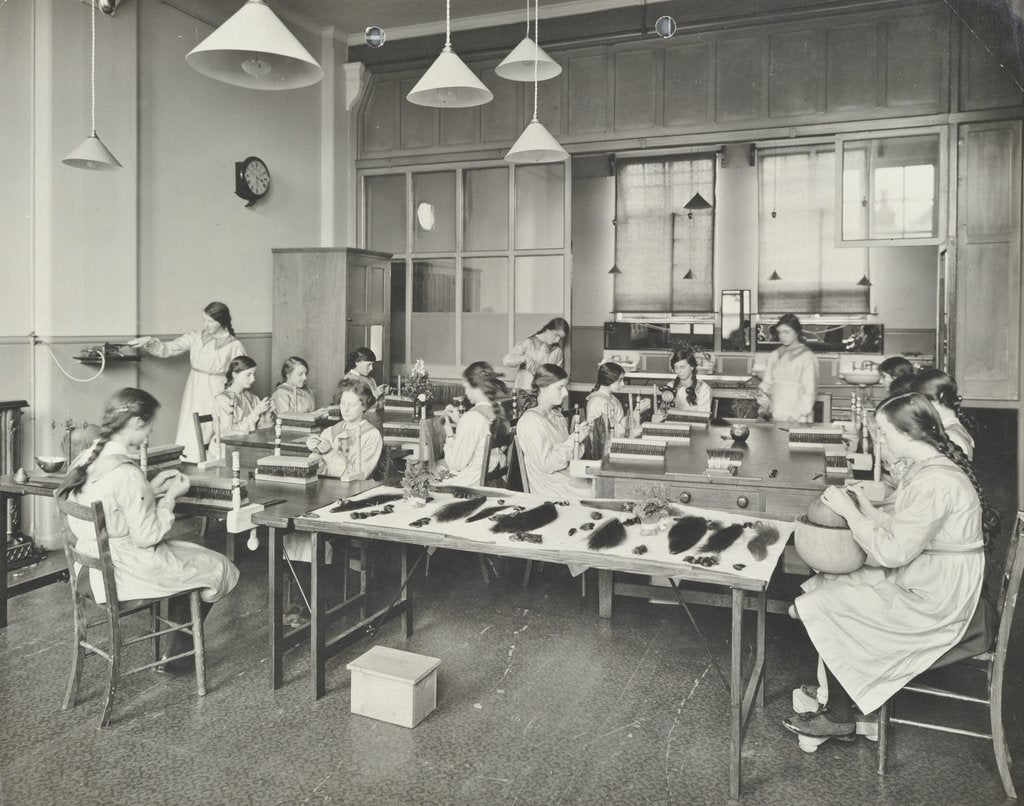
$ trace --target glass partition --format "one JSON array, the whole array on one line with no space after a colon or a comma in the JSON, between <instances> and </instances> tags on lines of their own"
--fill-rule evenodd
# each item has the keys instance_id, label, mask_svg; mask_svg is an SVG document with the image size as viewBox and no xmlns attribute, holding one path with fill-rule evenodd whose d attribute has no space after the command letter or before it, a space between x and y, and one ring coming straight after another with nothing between
<instances>
[{"instance_id":1,"label":"glass partition","mask_svg":"<svg viewBox=\"0 0 1024 806\"><path fill-rule=\"evenodd\" d=\"M722 325L721 346L722 352L749 352L751 348L751 334L750 289L741 290L724 290L721 294L721 319Z\"/></svg>"}]
</instances>

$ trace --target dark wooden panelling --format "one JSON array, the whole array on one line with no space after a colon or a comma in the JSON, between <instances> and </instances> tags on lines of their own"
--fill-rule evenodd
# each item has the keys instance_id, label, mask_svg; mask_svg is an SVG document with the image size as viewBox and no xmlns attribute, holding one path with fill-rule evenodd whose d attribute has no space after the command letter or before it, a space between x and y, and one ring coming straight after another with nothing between
<instances>
[{"instance_id":1,"label":"dark wooden panelling","mask_svg":"<svg viewBox=\"0 0 1024 806\"><path fill-rule=\"evenodd\" d=\"M827 34L826 109L830 112L866 111L874 109L878 102L877 66L878 62L878 26L874 23L846 26L830 29Z\"/></svg>"},{"instance_id":2,"label":"dark wooden panelling","mask_svg":"<svg viewBox=\"0 0 1024 806\"><path fill-rule=\"evenodd\" d=\"M710 45L702 42L666 47L664 53L664 126L673 126L700 123L709 120L710 70Z\"/></svg>"},{"instance_id":3,"label":"dark wooden panelling","mask_svg":"<svg viewBox=\"0 0 1024 806\"><path fill-rule=\"evenodd\" d=\"M822 30L802 30L770 36L769 117L783 117L812 114L821 110L820 102L824 40Z\"/></svg>"},{"instance_id":4,"label":"dark wooden panelling","mask_svg":"<svg viewBox=\"0 0 1024 806\"><path fill-rule=\"evenodd\" d=\"M417 79L409 78L400 83L400 93L403 105L400 112L401 120L401 134L400 139L402 148L422 148L438 145L438 109L410 103L404 99L416 83Z\"/></svg>"},{"instance_id":5,"label":"dark wooden panelling","mask_svg":"<svg viewBox=\"0 0 1024 806\"><path fill-rule=\"evenodd\" d=\"M569 58L568 69L569 92L568 103L568 134L598 133L607 131L608 121L608 69L608 57L606 53L578 56Z\"/></svg>"},{"instance_id":6,"label":"dark wooden panelling","mask_svg":"<svg viewBox=\"0 0 1024 806\"><path fill-rule=\"evenodd\" d=\"M615 64L614 129L618 131L633 129L652 128L657 124L658 80L658 63L662 56L662 50L647 50L618 53L614 56Z\"/></svg>"},{"instance_id":7,"label":"dark wooden panelling","mask_svg":"<svg viewBox=\"0 0 1024 806\"><path fill-rule=\"evenodd\" d=\"M723 121L748 120L762 117L763 52L767 37L761 36L738 38L725 38L718 40L716 48L716 120Z\"/></svg>"},{"instance_id":8,"label":"dark wooden panelling","mask_svg":"<svg viewBox=\"0 0 1024 806\"><path fill-rule=\"evenodd\" d=\"M400 84L399 80L375 78L370 89L370 93L363 115L363 147L366 152L392 150L398 148Z\"/></svg>"},{"instance_id":9,"label":"dark wooden panelling","mask_svg":"<svg viewBox=\"0 0 1024 806\"><path fill-rule=\"evenodd\" d=\"M966 183L962 190L965 194L964 217L962 223L965 235L971 243L1010 240L1020 225L1019 220L1015 220L1016 200L1012 191L1016 180L1011 169L1014 132L1011 128L1002 127L972 131L967 135L966 160Z\"/></svg>"},{"instance_id":10,"label":"dark wooden panelling","mask_svg":"<svg viewBox=\"0 0 1024 806\"><path fill-rule=\"evenodd\" d=\"M440 142L443 146L473 143L476 139L479 128L478 118L479 110L475 108L461 108L459 109L441 109L440 114Z\"/></svg>"},{"instance_id":11,"label":"dark wooden panelling","mask_svg":"<svg viewBox=\"0 0 1024 806\"><path fill-rule=\"evenodd\" d=\"M565 116L563 112L563 105L564 85L567 77L566 68L567 60L563 53L552 57L562 65L563 71L556 77L540 83L538 89L538 112L539 118L550 132L557 137L565 131ZM524 88L524 104L525 112L524 119L528 122L532 120L534 99L532 86L527 84Z\"/></svg>"},{"instance_id":12,"label":"dark wooden panelling","mask_svg":"<svg viewBox=\"0 0 1024 806\"><path fill-rule=\"evenodd\" d=\"M961 38L960 107L964 111L1004 106L1020 105L1024 100L1024 95L1013 79L1009 70L1001 66L986 48L984 43L972 33L965 30Z\"/></svg>"},{"instance_id":13,"label":"dark wooden panelling","mask_svg":"<svg viewBox=\"0 0 1024 806\"><path fill-rule=\"evenodd\" d=\"M505 80L496 75L493 68L481 70L481 79L492 92L494 97L492 101L480 107L481 131L481 140L485 142L515 142L523 128L520 100L521 83Z\"/></svg>"},{"instance_id":14,"label":"dark wooden panelling","mask_svg":"<svg viewBox=\"0 0 1024 806\"><path fill-rule=\"evenodd\" d=\"M946 88L946 77L948 61L948 26L945 15L929 14L896 18L888 21L886 33L886 106L890 108L932 106L938 109L947 107Z\"/></svg>"}]
</instances>

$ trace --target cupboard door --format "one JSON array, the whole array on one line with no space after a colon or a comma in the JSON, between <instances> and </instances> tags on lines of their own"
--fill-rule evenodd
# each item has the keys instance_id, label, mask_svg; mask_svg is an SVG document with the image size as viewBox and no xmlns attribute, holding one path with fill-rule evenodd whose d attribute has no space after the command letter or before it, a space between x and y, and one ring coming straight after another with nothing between
<instances>
[{"instance_id":1,"label":"cupboard door","mask_svg":"<svg viewBox=\"0 0 1024 806\"><path fill-rule=\"evenodd\" d=\"M1014 400L1019 399L1021 286L1021 122L1015 121L961 125L959 132L958 151L956 323L955 332L956 349L953 368L962 397L979 400Z\"/></svg>"},{"instance_id":2,"label":"cupboard door","mask_svg":"<svg viewBox=\"0 0 1024 806\"><path fill-rule=\"evenodd\" d=\"M961 36L960 79L960 110L971 110L1018 105L1022 103L1022 91L1014 82L1010 70L1000 65L997 60L974 34L964 29Z\"/></svg>"}]
</instances>

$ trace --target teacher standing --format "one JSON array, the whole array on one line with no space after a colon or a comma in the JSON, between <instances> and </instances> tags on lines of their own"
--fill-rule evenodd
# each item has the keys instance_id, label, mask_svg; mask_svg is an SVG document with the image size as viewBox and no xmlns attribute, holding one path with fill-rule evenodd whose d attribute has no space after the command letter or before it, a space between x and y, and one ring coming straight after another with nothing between
<instances>
[{"instance_id":1,"label":"teacher standing","mask_svg":"<svg viewBox=\"0 0 1024 806\"><path fill-rule=\"evenodd\" d=\"M520 412L524 411L523 399L532 395L535 371L542 365L551 364L564 370L564 346L569 334L569 325L564 318L553 318L534 334L514 344L512 350L502 358L503 366L518 368L513 384L513 389L520 406Z\"/></svg>"},{"instance_id":2,"label":"teacher standing","mask_svg":"<svg viewBox=\"0 0 1024 806\"><path fill-rule=\"evenodd\" d=\"M178 419L176 443L184 446L184 460L199 462L199 452L193 420L193 413L210 414L214 413L214 397L224 390L224 381L226 370L233 359L246 354L243 346L236 337L228 307L222 302L212 302L203 309L203 329L186 333L168 342L162 342L154 337L141 337L129 342L129 346L144 349L154 357L167 358L188 352L191 368L182 399ZM203 424L204 442L208 442L213 433L211 425Z\"/></svg>"},{"instance_id":3,"label":"teacher standing","mask_svg":"<svg viewBox=\"0 0 1024 806\"><path fill-rule=\"evenodd\" d=\"M764 378L759 388L762 394L761 407L770 410L771 418L777 422L787 421L802 423L813 423L813 412L817 394L818 370L816 357L804 342L800 320L793 314L782 315L775 327L781 346L770 354Z\"/></svg>"}]
</instances>

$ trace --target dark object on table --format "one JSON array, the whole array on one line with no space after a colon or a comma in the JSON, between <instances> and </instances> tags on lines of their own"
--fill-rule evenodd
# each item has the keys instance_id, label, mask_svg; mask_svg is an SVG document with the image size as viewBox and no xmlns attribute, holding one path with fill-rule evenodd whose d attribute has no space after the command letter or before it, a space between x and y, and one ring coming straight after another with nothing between
<instances>
[{"instance_id":1,"label":"dark object on table","mask_svg":"<svg viewBox=\"0 0 1024 806\"><path fill-rule=\"evenodd\" d=\"M719 554L728 548L739 539L744 530L743 524L734 524L725 527L713 533L701 551L707 553Z\"/></svg>"},{"instance_id":2,"label":"dark object on table","mask_svg":"<svg viewBox=\"0 0 1024 806\"><path fill-rule=\"evenodd\" d=\"M688 555L683 558L684 562L700 566L709 568L717 566L719 563L719 557L715 555L696 556Z\"/></svg>"},{"instance_id":3,"label":"dark object on table","mask_svg":"<svg viewBox=\"0 0 1024 806\"><path fill-rule=\"evenodd\" d=\"M525 542L533 544L539 544L543 543L543 539L542 534L525 532L523 533L516 533L509 535L509 539L516 542Z\"/></svg>"},{"instance_id":4,"label":"dark object on table","mask_svg":"<svg viewBox=\"0 0 1024 806\"><path fill-rule=\"evenodd\" d=\"M568 534L569 536L573 536L577 533L578 529L574 527L569 529Z\"/></svg>"},{"instance_id":5,"label":"dark object on table","mask_svg":"<svg viewBox=\"0 0 1024 806\"><path fill-rule=\"evenodd\" d=\"M583 531L590 531L595 528L595 524L591 522L584 522L579 528Z\"/></svg>"},{"instance_id":6,"label":"dark object on table","mask_svg":"<svg viewBox=\"0 0 1024 806\"><path fill-rule=\"evenodd\" d=\"M440 523L444 523L454 521L473 514L479 507L487 501L487 497L475 497L464 500L457 500L440 507L432 516Z\"/></svg>"},{"instance_id":7,"label":"dark object on table","mask_svg":"<svg viewBox=\"0 0 1024 806\"><path fill-rule=\"evenodd\" d=\"M497 517L495 525L490 530L495 533L506 532L519 533L534 532L555 521L558 517L558 513L554 505L549 502L533 508Z\"/></svg>"},{"instance_id":8,"label":"dark object on table","mask_svg":"<svg viewBox=\"0 0 1024 806\"><path fill-rule=\"evenodd\" d=\"M734 440L741 443L746 441L749 436L750 432L749 426L742 423L735 423L730 426L729 433Z\"/></svg>"},{"instance_id":9,"label":"dark object on table","mask_svg":"<svg viewBox=\"0 0 1024 806\"><path fill-rule=\"evenodd\" d=\"M622 523L616 518L605 522L602 526L593 531L588 540L588 548L592 550L601 550L615 547L623 543L626 538L626 530ZM594 524L589 524L592 528Z\"/></svg>"},{"instance_id":10,"label":"dark object on table","mask_svg":"<svg viewBox=\"0 0 1024 806\"><path fill-rule=\"evenodd\" d=\"M594 521L598 521L602 519L603 515L599 512L594 511L590 513L589 517Z\"/></svg>"},{"instance_id":11,"label":"dark object on table","mask_svg":"<svg viewBox=\"0 0 1024 806\"><path fill-rule=\"evenodd\" d=\"M746 566L745 564L741 563L735 563L733 566L734 569L738 571L742 571Z\"/></svg>"},{"instance_id":12,"label":"dark object on table","mask_svg":"<svg viewBox=\"0 0 1024 806\"><path fill-rule=\"evenodd\" d=\"M395 494L385 494L372 496L358 500L348 499L341 501L329 511L333 513L345 512L367 508L399 500L404 496L400 493Z\"/></svg>"},{"instance_id":13,"label":"dark object on table","mask_svg":"<svg viewBox=\"0 0 1024 806\"><path fill-rule=\"evenodd\" d=\"M449 494L458 499L471 499L479 496L479 491L470 488L450 485L443 485L435 488L437 492Z\"/></svg>"},{"instance_id":14,"label":"dark object on table","mask_svg":"<svg viewBox=\"0 0 1024 806\"><path fill-rule=\"evenodd\" d=\"M635 517L623 521L624 526L629 526L638 525L642 522L640 516L633 516Z\"/></svg>"},{"instance_id":15,"label":"dark object on table","mask_svg":"<svg viewBox=\"0 0 1024 806\"><path fill-rule=\"evenodd\" d=\"M632 549L632 553L638 555L646 554L648 550L646 545L641 544L637 546Z\"/></svg>"},{"instance_id":16,"label":"dark object on table","mask_svg":"<svg viewBox=\"0 0 1024 806\"><path fill-rule=\"evenodd\" d=\"M757 533L747 544L748 549L755 560L760 561L764 560L767 555L767 548L777 542L779 538L779 533L776 527L769 525L757 520L754 524Z\"/></svg>"},{"instance_id":17,"label":"dark object on table","mask_svg":"<svg viewBox=\"0 0 1024 806\"><path fill-rule=\"evenodd\" d=\"M508 506L499 501L499 505L487 507L473 514L465 520L468 524L474 522L490 517Z\"/></svg>"},{"instance_id":18,"label":"dark object on table","mask_svg":"<svg viewBox=\"0 0 1024 806\"><path fill-rule=\"evenodd\" d=\"M702 539L708 528L708 523L705 518L698 516L686 516L675 523L670 529L668 534L669 550L671 554L681 554L694 546Z\"/></svg>"}]
</instances>

